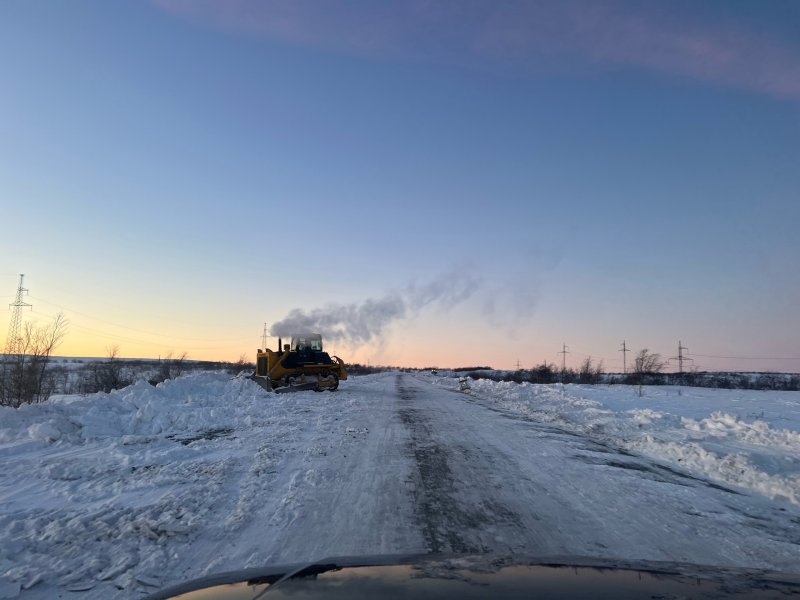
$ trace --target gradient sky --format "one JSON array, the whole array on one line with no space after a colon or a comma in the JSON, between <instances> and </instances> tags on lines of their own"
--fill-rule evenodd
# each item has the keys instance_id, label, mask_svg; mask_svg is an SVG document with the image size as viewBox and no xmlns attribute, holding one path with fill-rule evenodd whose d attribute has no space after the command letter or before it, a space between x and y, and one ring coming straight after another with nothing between
<instances>
[{"instance_id":1,"label":"gradient sky","mask_svg":"<svg viewBox=\"0 0 800 600\"><path fill-rule=\"evenodd\" d=\"M338 342L332 346L345 360L409 366L489 365L502 369L556 361L563 342L573 367L589 355L620 371L620 342L674 356L680 339L701 369L800 370L800 235L800 3L794 1L536 2L410 1L404 2L143 0L138 2L5 0L0 12L0 303L12 302L20 272L26 274L30 318L43 322L62 309L71 325L58 354L96 357L117 343L123 356L153 356L184 352L197 359L253 357L265 322L273 325L294 309L351 308L441 282L468 286L459 302L432 301L409 309L365 344ZM0 311L0 333L4 338L11 312Z\"/></svg>"}]
</instances>

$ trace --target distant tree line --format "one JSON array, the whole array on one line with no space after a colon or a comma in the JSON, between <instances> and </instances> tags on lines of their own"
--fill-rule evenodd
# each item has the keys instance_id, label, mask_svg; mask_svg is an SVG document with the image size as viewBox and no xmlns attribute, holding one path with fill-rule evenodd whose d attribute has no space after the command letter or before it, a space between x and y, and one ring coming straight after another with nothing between
<instances>
[{"instance_id":1,"label":"distant tree line","mask_svg":"<svg viewBox=\"0 0 800 600\"><path fill-rule=\"evenodd\" d=\"M633 365L628 373L604 373L602 362L594 364L592 357L587 357L577 369L568 368L560 369L555 364L545 362L530 369L523 369L512 371L499 371L480 369L465 370L464 375L474 379L488 379L496 381L509 381L520 383L552 384L557 383L590 384L604 384L611 385L620 384L637 386L640 396L644 385L677 385L714 388L796 391L800 390L800 374L780 373L752 373L706 372L691 371L682 373L663 373L666 363L659 354L643 349L635 355Z\"/></svg>"},{"instance_id":2,"label":"distant tree line","mask_svg":"<svg viewBox=\"0 0 800 600\"><path fill-rule=\"evenodd\" d=\"M728 389L744 389L763 390L796 391L800 390L800 375L795 373L756 372L751 373L707 372L690 371L683 373L672 373L664 374L664 385L682 385L696 387L706 387Z\"/></svg>"},{"instance_id":3,"label":"distant tree line","mask_svg":"<svg viewBox=\"0 0 800 600\"><path fill-rule=\"evenodd\" d=\"M345 367L349 375L360 376L384 372L397 369L397 367L393 367L377 365L365 365L358 363L347 363Z\"/></svg>"},{"instance_id":4,"label":"distant tree line","mask_svg":"<svg viewBox=\"0 0 800 600\"><path fill-rule=\"evenodd\" d=\"M577 383L594 384L603 382L603 366L602 361L595 364L591 357L587 357L577 369L568 368L562 369L557 368L555 364L545 362L530 369L520 369L512 371L499 371L482 369L478 370L464 370L464 375L474 379L489 379L497 381L509 381L519 383L551 384L556 383Z\"/></svg>"}]
</instances>

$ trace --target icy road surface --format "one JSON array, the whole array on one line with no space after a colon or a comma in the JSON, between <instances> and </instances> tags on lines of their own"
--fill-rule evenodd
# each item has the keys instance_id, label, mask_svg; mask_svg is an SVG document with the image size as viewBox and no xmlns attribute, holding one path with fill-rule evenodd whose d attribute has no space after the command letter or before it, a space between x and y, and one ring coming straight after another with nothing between
<instances>
[{"instance_id":1,"label":"icy road surface","mask_svg":"<svg viewBox=\"0 0 800 600\"><path fill-rule=\"evenodd\" d=\"M790 500L794 478L782 473L788 496L777 497L707 476L664 455L656 460L650 447L634 452L643 417L583 399L581 389L475 384L469 394L457 392L455 379L389 373L349 380L335 393L268 394L250 381L218 375L193 375L152 388L144 382L112 394L59 398L42 405L0 411L0 598L137 598L154 589L207 574L253 566L319 559L330 555L437 552L599 556L769 568L800 573L800 506ZM795 432L773 429L765 422L756 443L776 437L769 453L774 460L783 451L791 467ZM763 402L788 402L778 413L792 420L798 397L768 395ZM649 408L649 422L669 421L666 400L661 412ZM708 436L719 452L726 442L716 429ZM631 389L620 386L601 393L629 397ZM601 432L592 423L599 414L605 426ZM743 441L734 435L731 446L741 451Z\"/></svg>"}]
</instances>

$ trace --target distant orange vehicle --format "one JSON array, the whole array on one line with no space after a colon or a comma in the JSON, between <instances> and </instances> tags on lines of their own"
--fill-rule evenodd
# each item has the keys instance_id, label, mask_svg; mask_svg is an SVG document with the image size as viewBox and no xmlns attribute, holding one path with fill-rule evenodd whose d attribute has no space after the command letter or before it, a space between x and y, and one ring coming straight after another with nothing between
<instances>
[{"instance_id":1,"label":"distant orange vehicle","mask_svg":"<svg viewBox=\"0 0 800 600\"><path fill-rule=\"evenodd\" d=\"M257 351L256 368L253 378L264 387L278 392L306 390L321 391L325 390L334 391L338 388L340 381L348 379L344 361L336 356L331 357L323 348L321 333L293 334L290 344L283 345L280 337L277 352L266 348Z\"/></svg>"}]
</instances>

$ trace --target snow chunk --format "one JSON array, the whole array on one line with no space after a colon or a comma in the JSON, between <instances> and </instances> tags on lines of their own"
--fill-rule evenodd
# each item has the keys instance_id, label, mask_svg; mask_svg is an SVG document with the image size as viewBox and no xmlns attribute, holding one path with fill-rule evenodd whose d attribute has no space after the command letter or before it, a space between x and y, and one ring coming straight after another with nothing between
<instances>
[{"instance_id":1,"label":"snow chunk","mask_svg":"<svg viewBox=\"0 0 800 600\"><path fill-rule=\"evenodd\" d=\"M48 442L53 442L59 440L63 433L56 427L54 425L52 421L48 421L43 423L34 424L28 427L28 434L33 439Z\"/></svg>"}]
</instances>

